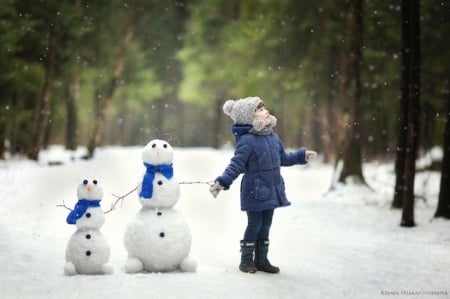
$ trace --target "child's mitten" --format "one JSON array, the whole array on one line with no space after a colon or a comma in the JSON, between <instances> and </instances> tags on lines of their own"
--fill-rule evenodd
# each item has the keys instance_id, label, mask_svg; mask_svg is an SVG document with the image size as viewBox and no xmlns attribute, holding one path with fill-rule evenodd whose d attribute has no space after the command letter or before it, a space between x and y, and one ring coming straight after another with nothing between
<instances>
[{"instance_id":1,"label":"child's mitten","mask_svg":"<svg viewBox=\"0 0 450 299\"><path fill-rule=\"evenodd\" d=\"M305 158L307 162L310 162L314 161L317 157L317 153L315 151L311 151L307 150L306 153L306 158Z\"/></svg>"},{"instance_id":2,"label":"child's mitten","mask_svg":"<svg viewBox=\"0 0 450 299\"><path fill-rule=\"evenodd\" d=\"M216 198L220 191L223 190L223 187L216 181L210 188L209 190L213 196L215 198Z\"/></svg>"}]
</instances>

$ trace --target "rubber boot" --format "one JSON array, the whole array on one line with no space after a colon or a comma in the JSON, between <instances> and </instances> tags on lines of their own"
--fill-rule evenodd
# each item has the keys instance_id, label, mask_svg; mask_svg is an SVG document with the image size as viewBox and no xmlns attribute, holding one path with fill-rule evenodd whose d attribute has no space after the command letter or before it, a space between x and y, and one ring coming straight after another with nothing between
<instances>
[{"instance_id":1,"label":"rubber boot","mask_svg":"<svg viewBox=\"0 0 450 299\"><path fill-rule=\"evenodd\" d=\"M280 269L278 267L271 265L267 257L268 253L269 244L269 240L258 240L256 245L255 256L255 265L257 269L257 270L269 273L279 273Z\"/></svg>"},{"instance_id":2,"label":"rubber boot","mask_svg":"<svg viewBox=\"0 0 450 299\"><path fill-rule=\"evenodd\" d=\"M239 267L239 268L242 272L249 273L255 273L257 270L254 264L254 260L255 242L248 242L243 240L240 242L241 252L241 261Z\"/></svg>"}]
</instances>

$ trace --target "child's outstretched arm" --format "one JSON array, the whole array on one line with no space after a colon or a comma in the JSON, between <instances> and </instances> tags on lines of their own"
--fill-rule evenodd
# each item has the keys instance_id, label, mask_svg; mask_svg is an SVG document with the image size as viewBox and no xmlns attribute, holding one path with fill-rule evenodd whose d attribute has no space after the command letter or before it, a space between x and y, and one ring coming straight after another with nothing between
<instances>
[{"instance_id":1,"label":"child's outstretched arm","mask_svg":"<svg viewBox=\"0 0 450 299\"><path fill-rule=\"evenodd\" d=\"M247 144L243 142L238 142L234 155L229 164L226 168L222 175L216 178L213 186L211 186L210 191L215 198L221 190L227 190L235 179L242 173L245 171L245 166L249 156L251 152L251 148Z\"/></svg>"},{"instance_id":2,"label":"child's outstretched arm","mask_svg":"<svg viewBox=\"0 0 450 299\"><path fill-rule=\"evenodd\" d=\"M281 154L281 165L284 166L290 166L298 164L306 164L315 160L317 156L317 154L315 151L307 150L303 148L300 149L294 152L287 153L283 151Z\"/></svg>"},{"instance_id":3,"label":"child's outstretched arm","mask_svg":"<svg viewBox=\"0 0 450 299\"><path fill-rule=\"evenodd\" d=\"M284 148L284 144L280 141L280 152L281 166L290 166L298 164L307 164L307 163L312 161L317 157L317 153L315 151L307 150L304 148L302 148L296 151L287 153Z\"/></svg>"}]
</instances>

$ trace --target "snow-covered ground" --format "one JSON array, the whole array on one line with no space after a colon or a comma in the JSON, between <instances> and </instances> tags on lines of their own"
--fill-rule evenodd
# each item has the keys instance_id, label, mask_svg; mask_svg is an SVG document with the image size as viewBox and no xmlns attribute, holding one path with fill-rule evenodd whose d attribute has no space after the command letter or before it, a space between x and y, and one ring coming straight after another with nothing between
<instances>
[{"instance_id":1,"label":"snow-covered ground","mask_svg":"<svg viewBox=\"0 0 450 299\"><path fill-rule=\"evenodd\" d=\"M95 159L71 161L68 154L56 147L42 154L40 163L23 160L0 161L0 298L227 298L450 298L450 221L433 219L439 187L439 172L422 172L417 175L417 192L428 200L417 200L415 212L417 227L408 229L399 227L401 212L390 209L394 179L392 164L367 164L364 168L365 175L374 192L354 187L338 188L334 193L327 193L332 177L332 167L318 162L306 167L296 166L283 169L288 197L292 203L290 207L276 210L271 233L271 249L268 255L273 263L281 268L281 274L273 275L264 273L246 274L239 272L239 243L245 227L246 215L239 210L239 181L235 182L231 189L223 192L215 199L210 195L207 184L182 184L181 197L176 207L183 213L192 230L193 242L191 254L198 262L197 273L125 274L122 268L126 260L126 252L123 245L124 230L128 222L140 208L135 194L128 196L116 209L107 215L102 231L111 245L111 262L116 270L113 275L68 277L63 275L65 247L75 228L64 221L69 211L55 206L64 202L71 207L76 203L76 186L83 178L96 178L102 184L105 194L101 203L105 210L116 200L112 194L122 195L135 187L143 172L140 156L141 147L116 147L99 149ZM232 155L232 150L216 150L205 148L176 149L174 168L178 181L211 181L222 172ZM61 166L47 166L56 161L63 161Z\"/></svg>"}]
</instances>

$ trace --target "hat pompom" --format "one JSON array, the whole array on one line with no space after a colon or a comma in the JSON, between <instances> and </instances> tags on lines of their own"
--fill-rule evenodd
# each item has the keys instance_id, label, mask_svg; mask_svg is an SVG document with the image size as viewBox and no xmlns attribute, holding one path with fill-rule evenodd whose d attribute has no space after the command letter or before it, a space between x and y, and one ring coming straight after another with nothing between
<instances>
[{"instance_id":1,"label":"hat pompom","mask_svg":"<svg viewBox=\"0 0 450 299\"><path fill-rule=\"evenodd\" d=\"M224 103L223 108L224 113L230 116L231 116L231 114L235 106L235 101L233 100L228 100Z\"/></svg>"},{"instance_id":2,"label":"hat pompom","mask_svg":"<svg viewBox=\"0 0 450 299\"><path fill-rule=\"evenodd\" d=\"M264 130L265 124L265 123L263 119L261 118L254 118L253 121L252 125L254 130L258 132L262 130L263 128Z\"/></svg>"},{"instance_id":3,"label":"hat pompom","mask_svg":"<svg viewBox=\"0 0 450 299\"><path fill-rule=\"evenodd\" d=\"M263 119L261 118L254 118L253 121L252 125L254 130L258 132L262 131L266 125ZM275 116L270 115L270 123L268 126L272 127L272 128L276 126L277 122L277 120Z\"/></svg>"},{"instance_id":4,"label":"hat pompom","mask_svg":"<svg viewBox=\"0 0 450 299\"><path fill-rule=\"evenodd\" d=\"M277 124L277 118L275 116L271 115L270 114L271 124L269 124L273 127L275 127Z\"/></svg>"}]
</instances>

